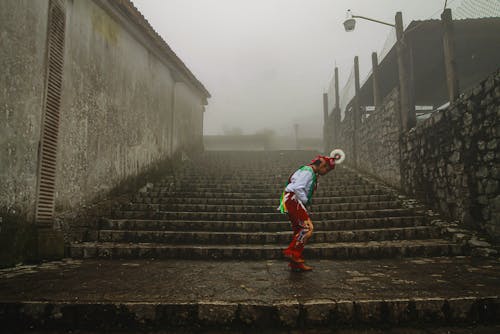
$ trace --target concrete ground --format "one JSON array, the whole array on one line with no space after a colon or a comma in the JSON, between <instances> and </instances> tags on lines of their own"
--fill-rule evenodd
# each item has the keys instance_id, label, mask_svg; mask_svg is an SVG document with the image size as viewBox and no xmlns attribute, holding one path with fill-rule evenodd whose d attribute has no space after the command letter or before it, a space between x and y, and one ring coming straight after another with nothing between
<instances>
[{"instance_id":1,"label":"concrete ground","mask_svg":"<svg viewBox=\"0 0 500 334\"><path fill-rule=\"evenodd\" d=\"M399 328L381 329L340 329L338 330L328 329L282 330L259 330L259 334L347 334L496 334L500 333L500 325L494 325L486 326L480 325L478 326L450 327L427 328L419 329L397 327ZM176 330L148 332L142 334L191 334L195 333L200 334L253 334L256 330L240 330L236 331L228 330L217 330L201 331L197 330L194 332L191 330ZM22 332L19 334L96 334L96 332L80 331L36 331ZM130 334L126 332L105 332L108 334Z\"/></svg>"},{"instance_id":2,"label":"concrete ground","mask_svg":"<svg viewBox=\"0 0 500 334\"><path fill-rule=\"evenodd\" d=\"M500 261L495 259L475 259L467 257L448 258L418 258L395 260L335 261L325 260L307 261L315 270L304 273L289 272L286 262L277 260L240 262L236 261L144 260L73 260L69 259L32 266L22 266L0 270L0 301L47 301L156 302L190 302L209 301L274 303L280 301L294 299L301 301L320 299L345 300L363 300L434 297L496 296L500 294Z\"/></svg>"},{"instance_id":3,"label":"concrete ground","mask_svg":"<svg viewBox=\"0 0 500 334\"><path fill-rule=\"evenodd\" d=\"M500 314L500 259L479 259L467 257L443 258L414 258L394 260L338 261L324 260L308 261L315 270L305 273L293 273L288 270L286 262L277 260L261 261L244 261L134 260L76 260L68 259L31 266L26 265L0 270L0 316L4 316L13 327L19 321L33 324L28 327L43 327L50 322L40 320L41 315L50 319L57 330L57 320L64 320L62 328L66 328L74 318L65 319L64 310L52 316L46 311L81 304L99 309L103 304L119 306L120 312L125 308L133 308L163 305L180 307L185 311L171 310L168 326L180 326L197 323L200 329L205 324L210 328L232 328L235 323L252 326L264 319L272 323L276 320L286 329L330 326L335 320L350 327L363 323L369 327L382 324L389 318L396 327L407 322L414 325L421 322L433 326L454 326L454 321L471 326L469 331L447 331L451 333L482 333L473 331L480 327L486 334L491 329L498 329L496 321L492 324L490 320ZM481 310L489 306L489 317L471 315L473 306L479 300L488 300L487 305L480 304ZM254 305L264 308L274 316L248 311ZM443 333L447 332L415 331L406 333ZM171 323L172 318L182 317L184 321ZM388 307L383 305L404 305L402 311L395 306ZM159 316L155 308L149 319ZM119 322L116 311L111 318ZM380 333L374 329L365 333ZM220 309L223 315L213 313ZM323 332L310 330L310 334Z\"/></svg>"}]
</instances>

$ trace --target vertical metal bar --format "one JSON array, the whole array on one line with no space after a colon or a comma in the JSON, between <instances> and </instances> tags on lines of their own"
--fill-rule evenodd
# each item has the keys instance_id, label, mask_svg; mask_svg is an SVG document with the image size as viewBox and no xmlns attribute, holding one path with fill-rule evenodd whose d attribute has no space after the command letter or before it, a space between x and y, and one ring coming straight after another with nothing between
<instances>
[{"instance_id":1,"label":"vertical metal bar","mask_svg":"<svg viewBox=\"0 0 500 334\"><path fill-rule=\"evenodd\" d=\"M406 44L409 43L408 38L404 36L403 30L404 32L402 17L402 12L397 12L395 19L396 23L397 47L396 46L397 51L398 69L400 94L401 132L407 131L416 125L416 118L413 94L411 79L409 64L409 46Z\"/></svg>"},{"instance_id":2,"label":"vertical metal bar","mask_svg":"<svg viewBox=\"0 0 500 334\"><path fill-rule=\"evenodd\" d=\"M443 29L443 44L444 58L446 73L446 77L448 92L449 100L451 104L456 100L459 95L459 84L456 67L455 48L454 33L454 29L451 9L448 8L444 10L441 16Z\"/></svg>"},{"instance_id":3,"label":"vertical metal bar","mask_svg":"<svg viewBox=\"0 0 500 334\"><path fill-rule=\"evenodd\" d=\"M328 116L328 107L329 109L328 102L328 95L327 93L323 93L323 148L325 151L328 145L328 139L330 136L329 130L330 128L330 122Z\"/></svg>"},{"instance_id":4,"label":"vertical metal bar","mask_svg":"<svg viewBox=\"0 0 500 334\"><path fill-rule=\"evenodd\" d=\"M358 148L358 133L360 121L360 91L359 68L359 60L358 56L355 56L354 61L355 88L354 104L352 109L353 119L353 157L354 165L357 166Z\"/></svg>"},{"instance_id":5,"label":"vertical metal bar","mask_svg":"<svg viewBox=\"0 0 500 334\"><path fill-rule=\"evenodd\" d=\"M377 53L373 51L372 56L372 75L373 93L373 97L375 109L376 112L380 109L381 101L380 90L379 85L378 60Z\"/></svg>"},{"instance_id":6,"label":"vertical metal bar","mask_svg":"<svg viewBox=\"0 0 500 334\"><path fill-rule=\"evenodd\" d=\"M340 100L339 93L339 89L340 91L339 84L339 72L338 67L335 67L335 107L338 111L340 108L340 103L339 98Z\"/></svg>"},{"instance_id":7,"label":"vertical metal bar","mask_svg":"<svg viewBox=\"0 0 500 334\"><path fill-rule=\"evenodd\" d=\"M174 121L175 123L175 118L176 98L176 87L177 85L175 81L174 81L172 89L171 108L171 115L170 124L171 122L170 131L170 157L173 157L174 151L174 141L175 137L174 136L175 126Z\"/></svg>"},{"instance_id":8,"label":"vertical metal bar","mask_svg":"<svg viewBox=\"0 0 500 334\"><path fill-rule=\"evenodd\" d=\"M323 123L325 124L327 123L328 115L328 95L327 93L323 93Z\"/></svg>"}]
</instances>

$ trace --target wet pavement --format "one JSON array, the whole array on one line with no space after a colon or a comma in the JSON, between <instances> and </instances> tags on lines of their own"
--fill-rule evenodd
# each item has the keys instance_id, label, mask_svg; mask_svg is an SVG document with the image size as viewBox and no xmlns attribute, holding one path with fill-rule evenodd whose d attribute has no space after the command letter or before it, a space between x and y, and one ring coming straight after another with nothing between
<instances>
[{"instance_id":1,"label":"wet pavement","mask_svg":"<svg viewBox=\"0 0 500 334\"><path fill-rule=\"evenodd\" d=\"M283 330L259 330L258 334L347 334L496 334L500 333L500 325L480 326L449 327L429 328L416 329L414 328L406 328L370 329L325 329ZM218 329L206 331L176 330L148 332L140 332L143 334L191 334L195 333L200 334L252 334L256 333L255 329L234 331L232 330L223 330ZM28 332L22 332L19 334L97 334L97 332L79 331L51 331L35 332L32 331ZM131 332L105 332L108 334L128 334Z\"/></svg>"},{"instance_id":2,"label":"wet pavement","mask_svg":"<svg viewBox=\"0 0 500 334\"><path fill-rule=\"evenodd\" d=\"M0 270L0 315L9 330L24 328L64 330L102 330L107 332L159 330L169 328L169 333L183 333L180 328L192 328L185 332L228 333L253 333L255 328L273 329L268 333L330 333L332 328L345 328L338 333L436 333L500 333L500 260L463 257L438 257L383 260L343 261L322 260L308 261L314 268L313 272L295 273L289 271L286 262L277 260L257 261L123 260L67 260ZM379 330L380 326L391 329ZM323 332L320 328L331 328Z\"/></svg>"},{"instance_id":3,"label":"wet pavement","mask_svg":"<svg viewBox=\"0 0 500 334\"><path fill-rule=\"evenodd\" d=\"M197 302L201 301L254 302L270 303L293 299L301 302L318 299L351 300L393 299L402 298L496 296L500 294L500 261L496 259L476 259L468 257L416 258L394 260L339 261L319 260L308 262L315 270L305 273L293 273L288 270L286 262L277 260L259 261L244 261L134 260L66 260L33 266L20 266L9 269L0 270L0 301L49 301L158 302Z\"/></svg>"}]
</instances>

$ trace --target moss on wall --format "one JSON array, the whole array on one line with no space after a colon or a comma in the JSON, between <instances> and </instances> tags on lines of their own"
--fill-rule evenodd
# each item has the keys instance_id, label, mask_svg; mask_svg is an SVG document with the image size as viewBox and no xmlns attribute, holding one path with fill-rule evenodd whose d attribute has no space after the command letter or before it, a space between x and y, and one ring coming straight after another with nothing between
<instances>
[{"instance_id":1,"label":"moss on wall","mask_svg":"<svg viewBox=\"0 0 500 334\"><path fill-rule=\"evenodd\" d=\"M26 216L15 212L21 212L12 209L8 210L4 209L0 211L0 268L9 267L19 263L28 261L34 257L32 244L33 245L35 238L35 230L34 225L27 222L25 217Z\"/></svg>"}]
</instances>

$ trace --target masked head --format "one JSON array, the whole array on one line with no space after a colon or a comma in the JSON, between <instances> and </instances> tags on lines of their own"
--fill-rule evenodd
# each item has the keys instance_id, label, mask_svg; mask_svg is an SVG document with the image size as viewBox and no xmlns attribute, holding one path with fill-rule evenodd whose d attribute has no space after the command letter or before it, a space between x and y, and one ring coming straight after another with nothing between
<instances>
[{"instance_id":1,"label":"masked head","mask_svg":"<svg viewBox=\"0 0 500 334\"><path fill-rule=\"evenodd\" d=\"M313 158L311 165L315 166L315 172L316 172L321 175L325 175L326 174L330 171L334 169L335 165L335 159L330 157L324 156L317 156L314 160Z\"/></svg>"}]
</instances>

